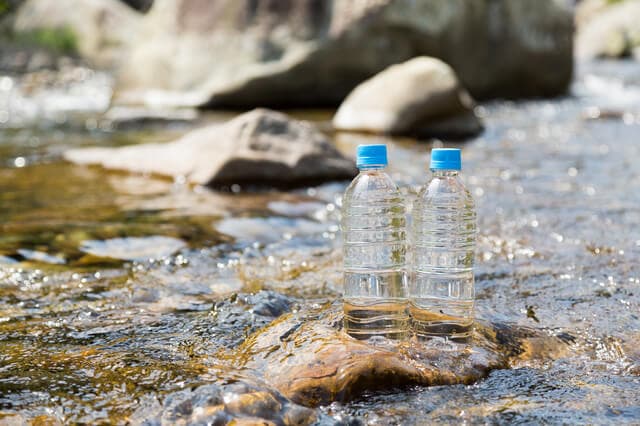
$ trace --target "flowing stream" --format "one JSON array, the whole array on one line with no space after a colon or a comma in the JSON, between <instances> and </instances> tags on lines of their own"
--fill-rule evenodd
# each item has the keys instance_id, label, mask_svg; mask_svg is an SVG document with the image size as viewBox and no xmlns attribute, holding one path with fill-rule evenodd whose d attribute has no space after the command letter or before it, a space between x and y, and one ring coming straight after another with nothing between
<instances>
[{"instance_id":1,"label":"flowing stream","mask_svg":"<svg viewBox=\"0 0 640 426\"><path fill-rule=\"evenodd\" d=\"M74 166L60 160L66 148L95 145L110 146L170 140L190 129L189 123L118 128L94 117L107 106L111 82L108 77L84 69L48 91L28 94L24 80L0 76L0 225L0 421L122 423L158 414L165 399L210 383L233 383L237 372L219 365L220 352L238 346L247 336L286 311L303 310L338 298L341 291L339 213L346 181L290 191L219 193L173 181ZM478 107L487 131L465 144L445 143L463 148L464 177L477 202L479 238L476 271L477 317L566 335L573 352L560 359L533 361L518 368L493 371L487 378L470 385L397 388L367 393L354 400L314 408L320 423L419 424L426 422L608 424L638 423L640 416L640 267L640 71L631 62L604 62L579 65L571 96L552 100L496 101ZM339 134L334 136L338 147L352 155L358 143L389 143L391 174L410 199L424 179L429 148L442 142ZM325 125L332 112L292 112ZM61 104L54 102L62 84L73 87ZM220 120L220 115L204 114L200 121Z\"/></svg>"}]
</instances>

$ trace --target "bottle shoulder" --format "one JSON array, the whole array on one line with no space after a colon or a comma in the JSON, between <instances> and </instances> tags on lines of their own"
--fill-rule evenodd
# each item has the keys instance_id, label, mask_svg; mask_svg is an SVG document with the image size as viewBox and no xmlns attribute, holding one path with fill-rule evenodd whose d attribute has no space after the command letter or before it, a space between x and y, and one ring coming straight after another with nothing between
<instances>
[{"instance_id":1,"label":"bottle shoulder","mask_svg":"<svg viewBox=\"0 0 640 426\"><path fill-rule=\"evenodd\" d=\"M471 195L461 179L457 176L453 177L435 177L429 180L421 189L418 194L418 198L427 198L442 195L473 199Z\"/></svg>"},{"instance_id":2,"label":"bottle shoulder","mask_svg":"<svg viewBox=\"0 0 640 426\"><path fill-rule=\"evenodd\" d=\"M355 199L372 196L376 194L381 195L385 194L395 196L401 197L401 194L397 186L386 172L382 170L374 171L361 172L350 184L345 191L344 198L347 199Z\"/></svg>"},{"instance_id":3,"label":"bottle shoulder","mask_svg":"<svg viewBox=\"0 0 640 426\"><path fill-rule=\"evenodd\" d=\"M446 177L434 177L427 182L421 189L418 194L416 201L417 205L427 205L441 202L448 203L454 203L467 208L475 209L475 202L469 190L468 190L459 176L448 176Z\"/></svg>"}]
</instances>

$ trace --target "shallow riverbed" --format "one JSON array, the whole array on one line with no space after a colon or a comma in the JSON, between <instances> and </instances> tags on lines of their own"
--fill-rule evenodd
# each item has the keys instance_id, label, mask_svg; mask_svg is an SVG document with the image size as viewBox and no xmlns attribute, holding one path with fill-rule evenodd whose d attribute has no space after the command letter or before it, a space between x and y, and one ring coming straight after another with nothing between
<instances>
[{"instance_id":1,"label":"shallow riverbed","mask_svg":"<svg viewBox=\"0 0 640 426\"><path fill-rule=\"evenodd\" d=\"M79 117L57 112L37 118L26 113L0 132L0 421L118 422L158 415L165 399L207 383L226 384L237 381L237 372L219 359L221 353L239 345L248 335L287 311L304 311L339 297L341 286L338 224L341 195L347 182L287 191L219 193L186 184L74 166L60 161L65 148L98 144L106 146L168 140L189 129L190 124L115 130L92 119L95 102ZM487 128L483 135L464 144L445 143L463 148L464 176L477 201L480 232L476 268L477 316L485 320L537 328L565 338L572 350L561 359L534 361L515 369L495 370L485 379L470 385L401 388L372 392L352 400L315 409L320 423L414 424L431 421L481 423L640 423L640 270L637 265L640 248L640 66L630 62L580 65L571 96L555 100L496 102L479 107ZM441 142L339 134L334 136L338 147L351 154L358 143L389 142L391 173L410 198L424 179L428 148ZM98 99L109 83L96 76L99 85L77 95ZM293 113L325 124L331 113ZM205 115L200 121L221 120L221 115Z\"/></svg>"}]
</instances>

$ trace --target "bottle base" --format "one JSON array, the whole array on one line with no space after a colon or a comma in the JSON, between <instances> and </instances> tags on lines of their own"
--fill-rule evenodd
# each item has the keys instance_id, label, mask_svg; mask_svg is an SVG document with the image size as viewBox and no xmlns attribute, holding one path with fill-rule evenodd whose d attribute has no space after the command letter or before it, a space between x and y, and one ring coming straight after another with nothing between
<instances>
[{"instance_id":1,"label":"bottle base","mask_svg":"<svg viewBox=\"0 0 640 426\"><path fill-rule=\"evenodd\" d=\"M435 312L416 306L413 302L409 306L409 311L411 319L410 324L412 332L418 340L428 340L434 338L442 338L458 342L466 342L471 336L473 329L473 320L469 318L462 318Z\"/></svg>"},{"instance_id":2,"label":"bottle base","mask_svg":"<svg viewBox=\"0 0 640 426\"><path fill-rule=\"evenodd\" d=\"M419 341L425 341L435 339L442 339L459 343L466 343L470 341L472 333L472 325L465 326L446 324L431 326L427 328L423 327L417 327L412 323L412 332Z\"/></svg>"},{"instance_id":3,"label":"bottle base","mask_svg":"<svg viewBox=\"0 0 640 426\"><path fill-rule=\"evenodd\" d=\"M409 317L407 313L407 307L406 300L402 299L393 300L385 299L383 301L377 298L357 298L344 300L344 329L350 336L359 340L366 340L377 337L382 337L393 340L402 340L407 338L409 334Z\"/></svg>"}]
</instances>

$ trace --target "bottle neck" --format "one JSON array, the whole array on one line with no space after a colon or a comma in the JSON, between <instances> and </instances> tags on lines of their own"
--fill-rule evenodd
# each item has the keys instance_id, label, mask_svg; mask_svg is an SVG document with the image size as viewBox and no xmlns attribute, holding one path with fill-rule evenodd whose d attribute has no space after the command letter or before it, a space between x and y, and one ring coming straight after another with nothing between
<instances>
[{"instance_id":1,"label":"bottle neck","mask_svg":"<svg viewBox=\"0 0 640 426\"><path fill-rule=\"evenodd\" d=\"M377 171L384 170L386 167L386 165L385 165L379 164L381 165L360 165L359 167L359 171L362 172Z\"/></svg>"},{"instance_id":2,"label":"bottle neck","mask_svg":"<svg viewBox=\"0 0 640 426\"><path fill-rule=\"evenodd\" d=\"M460 171L459 170L449 169L431 169L434 178L435 177L454 177L459 176Z\"/></svg>"}]
</instances>

